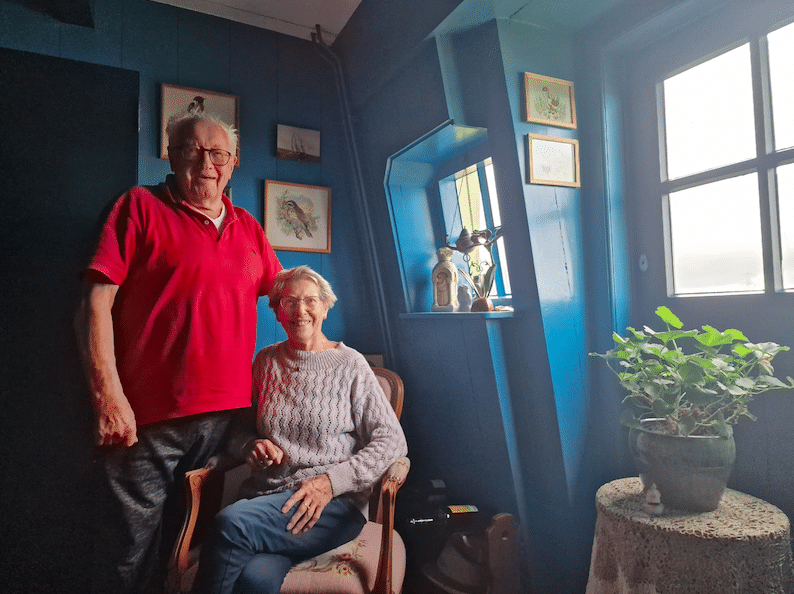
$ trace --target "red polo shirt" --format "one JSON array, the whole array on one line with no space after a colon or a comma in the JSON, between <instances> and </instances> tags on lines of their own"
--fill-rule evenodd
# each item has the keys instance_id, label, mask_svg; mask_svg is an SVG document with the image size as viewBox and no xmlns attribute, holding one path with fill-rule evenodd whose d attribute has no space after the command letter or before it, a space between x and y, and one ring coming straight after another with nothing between
<instances>
[{"instance_id":1,"label":"red polo shirt","mask_svg":"<svg viewBox=\"0 0 794 594\"><path fill-rule=\"evenodd\" d=\"M227 215L220 233L210 219L182 204L168 183L152 188L134 188L119 198L105 225L90 268L120 286L113 309L116 359L121 382L139 425L195 414L248 407L251 399L251 367L255 346L258 297L267 293L280 264L259 223L246 210L236 207L224 196Z\"/></svg>"}]
</instances>

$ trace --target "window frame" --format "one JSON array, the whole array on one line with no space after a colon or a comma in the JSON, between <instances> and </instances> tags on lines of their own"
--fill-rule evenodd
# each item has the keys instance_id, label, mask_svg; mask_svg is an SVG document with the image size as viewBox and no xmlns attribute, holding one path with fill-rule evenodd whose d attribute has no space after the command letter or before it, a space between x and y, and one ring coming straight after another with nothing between
<instances>
[{"instance_id":1,"label":"window frame","mask_svg":"<svg viewBox=\"0 0 794 594\"><path fill-rule=\"evenodd\" d=\"M664 73L656 82L656 100L659 164L659 186L661 195L666 287L668 296L685 298L697 296L723 296L737 293L726 291L711 291L704 293L675 293L670 212L670 193L754 172L757 172L760 215L764 287L763 291L743 291L738 293L743 294L794 292L794 287L785 290L783 282L781 235L777 196L776 168L794 162L794 147L778 150L774 150L774 136L767 34L792 23L794 18L782 22L770 23L758 31L742 36L717 48ZM667 159L664 84L665 80L745 44L749 44L755 133L755 157L731 164L670 180L667 174Z\"/></svg>"},{"instance_id":2,"label":"window frame","mask_svg":"<svg viewBox=\"0 0 794 594\"><path fill-rule=\"evenodd\" d=\"M438 190L440 209L444 234L448 231L448 219L450 219L450 226L454 225L454 217L449 217L449 211L456 212L458 201L456 182L456 175L460 172L476 166L482 201L483 210L487 227L493 230L494 224L490 194L486 177L485 168L489 161L493 167L493 161L489 151L472 151L439 165L436 183ZM489 297L495 305L509 305L512 300L512 294L506 293L501 259L498 248L492 251L494 261L497 266L494 279L495 289ZM447 236L447 241L453 244L457 237ZM456 252L453 256L453 263L456 257L461 258L460 254ZM500 199L497 194L496 201Z\"/></svg>"}]
</instances>

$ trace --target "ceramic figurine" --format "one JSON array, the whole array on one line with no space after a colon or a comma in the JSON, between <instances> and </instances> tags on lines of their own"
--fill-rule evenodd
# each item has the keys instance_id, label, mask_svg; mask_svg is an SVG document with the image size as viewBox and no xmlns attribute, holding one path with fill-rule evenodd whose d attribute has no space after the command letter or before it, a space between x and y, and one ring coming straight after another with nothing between
<instances>
[{"instance_id":1,"label":"ceramic figurine","mask_svg":"<svg viewBox=\"0 0 794 594\"><path fill-rule=\"evenodd\" d=\"M661 502L661 495L655 483L654 482L647 490L645 494L645 499L643 504L643 508L650 516L660 516L664 511L664 506Z\"/></svg>"},{"instance_id":2,"label":"ceramic figurine","mask_svg":"<svg viewBox=\"0 0 794 594\"><path fill-rule=\"evenodd\" d=\"M471 292L469 287L465 285L458 285L458 299L459 305L458 312L467 312L471 310L471 306L473 299Z\"/></svg>"},{"instance_id":3,"label":"ceramic figurine","mask_svg":"<svg viewBox=\"0 0 794 594\"><path fill-rule=\"evenodd\" d=\"M458 276L457 269L451 262L451 258L453 250L446 247L438 249L438 257L439 261L433 269L432 273L433 299L432 311L456 311L458 306L457 295Z\"/></svg>"}]
</instances>

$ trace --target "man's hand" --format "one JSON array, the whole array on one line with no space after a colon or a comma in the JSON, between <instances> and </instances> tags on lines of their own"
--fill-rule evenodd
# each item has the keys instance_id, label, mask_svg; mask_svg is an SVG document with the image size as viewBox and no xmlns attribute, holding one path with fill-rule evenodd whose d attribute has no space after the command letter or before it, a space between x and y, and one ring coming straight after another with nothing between
<instances>
[{"instance_id":1,"label":"man's hand","mask_svg":"<svg viewBox=\"0 0 794 594\"><path fill-rule=\"evenodd\" d=\"M299 502L286 528L294 534L310 530L320 518L323 510L333 498L333 491L330 479L326 473L318 476L304 480L299 488L282 507L282 513L286 513Z\"/></svg>"},{"instance_id":2,"label":"man's hand","mask_svg":"<svg viewBox=\"0 0 794 594\"><path fill-rule=\"evenodd\" d=\"M131 446L137 442L137 428L134 413L124 393L116 366L112 310L119 287L113 283L85 281L82 297L75 320L75 326L81 357L93 400L97 423L96 428L96 443L101 446L120 445L127 447Z\"/></svg>"},{"instance_id":3,"label":"man's hand","mask_svg":"<svg viewBox=\"0 0 794 594\"><path fill-rule=\"evenodd\" d=\"M133 412L126 397L119 397L104 398L95 402L97 417L97 425L96 444L102 446L121 445L127 447L134 445L138 441L136 420Z\"/></svg>"}]
</instances>

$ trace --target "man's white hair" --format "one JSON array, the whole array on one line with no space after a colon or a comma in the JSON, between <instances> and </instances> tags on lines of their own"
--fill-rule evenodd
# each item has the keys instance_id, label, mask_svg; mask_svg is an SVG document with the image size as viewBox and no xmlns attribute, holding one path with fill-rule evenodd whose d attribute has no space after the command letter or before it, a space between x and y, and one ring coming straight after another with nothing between
<instances>
[{"instance_id":1,"label":"man's white hair","mask_svg":"<svg viewBox=\"0 0 794 594\"><path fill-rule=\"evenodd\" d=\"M168 123L166 129L166 133L169 139L168 146L172 147L181 145L188 126L192 126L201 121L206 121L214 123L223 129L227 136L231 147L231 152L233 156L237 156L237 150L239 142L239 135L236 129L216 115L211 113L204 113L200 114L189 114Z\"/></svg>"}]
</instances>

